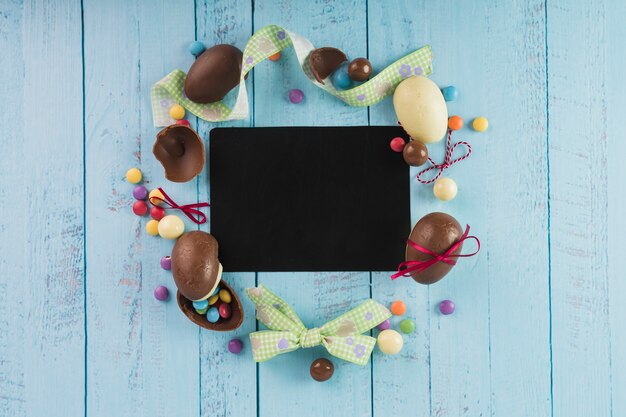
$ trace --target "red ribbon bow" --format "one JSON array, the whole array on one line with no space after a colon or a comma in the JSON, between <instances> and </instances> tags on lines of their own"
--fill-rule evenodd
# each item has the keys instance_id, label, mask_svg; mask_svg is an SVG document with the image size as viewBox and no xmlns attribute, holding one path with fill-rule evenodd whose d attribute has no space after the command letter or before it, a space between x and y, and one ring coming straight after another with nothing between
<instances>
[{"instance_id":1,"label":"red ribbon bow","mask_svg":"<svg viewBox=\"0 0 626 417\"><path fill-rule=\"evenodd\" d=\"M461 161L467 158L471 155L472 151L470 144L465 141L456 142L452 147L450 143L451 141L452 130L448 130L446 148L446 152L444 160L441 164L437 164L428 156L428 160L433 165L419 172L416 177L417 181L423 184L429 184L435 181L443 174L444 170ZM465 145L468 151L462 156L452 160L452 156L458 145ZM427 180L420 179L423 175L437 168L439 171L434 178Z\"/></svg>"},{"instance_id":2,"label":"red ribbon bow","mask_svg":"<svg viewBox=\"0 0 626 417\"><path fill-rule=\"evenodd\" d=\"M410 245L415 249L432 257L431 259L424 261L415 260L411 261L405 261L399 264L397 273L391 275L392 281L400 277L409 277L411 272L418 271L419 274L438 262L442 262L452 266L456 264L456 260L453 258L470 257L476 255L480 249L480 242L478 238L474 236L468 236L470 228L468 224L461 238L446 251L442 254L438 254L413 242L409 238L406 243ZM452 254L464 241L469 239L474 239L478 246L475 252L468 254Z\"/></svg>"},{"instance_id":3,"label":"red ribbon bow","mask_svg":"<svg viewBox=\"0 0 626 417\"><path fill-rule=\"evenodd\" d=\"M183 205L179 205L171 199L167 193L161 188L159 186L158 191L163 195L163 199L157 196L153 196L149 198L150 202L155 205L157 205L152 201L155 200L166 203L172 209L176 209L180 210L189 218L196 224L202 224L206 223L207 219L205 214L196 208L209 207L211 205L207 202L198 203ZM197 216L197 218L193 216Z\"/></svg>"}]
</instances>

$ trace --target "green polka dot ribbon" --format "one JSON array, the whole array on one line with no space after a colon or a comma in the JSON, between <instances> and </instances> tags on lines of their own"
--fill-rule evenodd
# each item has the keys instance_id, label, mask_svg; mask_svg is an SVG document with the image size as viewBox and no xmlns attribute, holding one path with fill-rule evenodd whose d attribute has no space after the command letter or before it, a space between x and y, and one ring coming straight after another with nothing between
<instances>
[{"instance_id":1,"label":"green polka dot ribbon","mask_svg":"<svg viewBox=\"0 0 626 417\"><path fill-rule=\"evenodd\" d=\"M323 345L331 355L361 365L366 365L376 343L376 338L361 334L370 330L392 316L387 308L373 300L367 300L357 307L318 328L307 329L289 305L262 285L258 287L246 289L246 293L256 306L256 318L272 330L257 331L250 334L250 340L254 361L259 362L264 362L278 355L299 349Z\"/></svg>"},{"instance_id":2,"label":"green polka dot ribbon","mask_svg":"<svg viewBox=\"0 0 626 417\"><path fill-rule=\"evenodd\" d=\"M232 110L223 101L207 104L196 103L186 98L183 88L186 75L183 71L176 69L155 84L151 90L151 99L154 127L165 126L175 123L169 114L170 107L177 103L201 119L213 122L237 119L244 119L248 117L249 105L245 82L245 77L257 64L292 45L300 66L311 82L351 106L368 106L376 103L393 92L396 86L404 79L413 75L429 75L432 71L432 51L430 46L426 46L409 54L390 65L368 81L348 90L336 90L329 80L323 84L316 81L311 72L307 59L310 52L315 48L308 39L275 25L269 25L256 32L249 40L243 52L242 70L237 98Z\"/></svg>"}]
</instances>

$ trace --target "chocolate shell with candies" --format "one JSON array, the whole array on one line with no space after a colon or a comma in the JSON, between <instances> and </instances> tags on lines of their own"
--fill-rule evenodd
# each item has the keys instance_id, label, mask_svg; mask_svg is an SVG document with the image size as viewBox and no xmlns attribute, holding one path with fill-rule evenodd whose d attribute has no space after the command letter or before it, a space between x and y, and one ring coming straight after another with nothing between
<instances>
[{"instance_id":1,"label":"chocolate shell with candies","mask_svg":"<svg viewBox=\"0 0 626 417\"><path fill-rule=\"evenodd\" d=\"M310 52L308 60L309 62L311 72L314 77L319 83L324 84L323 80L330 76L335 70L337 70L342 63L347 61L347 56L339 49L332 47L321 47L323 48L318 48Z\"/></svg>"},{"instance_id":2,"label":"chocolate shell with candies","mask_svg":"<svg viewBox=\"0 0 626 417\"><path fill-rule=\"evenodd\" d=\"M172 274L178 290L177 297L179 308L192 322L206 329L218 331L229 331L238 328L243 322L244 314L240 300L234 291L222 278L223 269L218 257L218 242L211 234L201 231L194 231L183 234L177 241L171 253ZM218 286L229 291L231 295L231 316L226 319L221 318L215 323L209 322L205 315L198 314L193 306L192 302L206 300L214 293Z\"/></svg>"},{"instance_id":3,"label":"chocolate shell with candies","mask_svg":"<svg viewBox=\"0 0 626 417\"><path fill-rule=\"evenodd\" d=\"M461 239L464 233L458 221L453 217L445 213L437 212L433 212L422 217L415 225L409 236L409 240L416 244L437 254L443 254ZM411 271L410 275L416 282L427 285L432 284L440 280L449 273L453 266L444 262L439 261L422 271ZM406 251L406 261L419 261L423 262L431 260L433 258L430 254L424 253L407 244ZM459 255L464 244L460 243L450 255Z\"/></svg>"}]
</instances>

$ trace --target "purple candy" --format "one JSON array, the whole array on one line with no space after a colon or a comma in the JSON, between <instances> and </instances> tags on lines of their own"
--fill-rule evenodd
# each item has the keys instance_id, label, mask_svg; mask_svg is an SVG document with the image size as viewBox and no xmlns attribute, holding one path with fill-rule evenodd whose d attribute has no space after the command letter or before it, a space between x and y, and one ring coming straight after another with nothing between
<instances>
[{"instance_id":1,"label":"purple candy","mask_svg":"<svg viewBox=\"0 0 626 417\"><path fill-rule=\"evenodd\" d=\"M449 315L455 312L455 305L453 301L449 300L445 300L440 303L439 308L440 312L444 315Z\"/></svg>"},{"instance_id":2,"label":"purple candy","mask_svg":"<svg viewBox=\"0 0 626 417\"><path fill-rule=\"evenodd\" d=\"M134 198L138 200L145 200L148 195L148 191L146 187L142 185L141 185L134 187L133 194Z\"/></svg>"},{"instance_id":3,"label":"purple candy","mask_svg":"<svg viewBox=\"0 0 626 417\"><path fill-rule=\"evenodd\" d=\"M377 327L380 331L386 330L390 328L390 321L391 320L387 319L386 320L379 324Z\"/></svg>"},{"instance_id":4,"label":"purple candy","mask_svg":"<svg viewBox=\"0 0 626 417\"><path fill-rule=\"evenodd\" d=\"M169 295L169 290L164 286L157 286L154 291L154 296L157 300L162 301L168 300L167 299Z\"/></svg>"},{"instance_id":5,"label":"purple candy","mask_svg":"<svg viewBox=\"0 0 626 417\"><path fill-rule=\"evenodd\" d=\"M171 260L170 256L165 256L161 258L160 262L160 266L165 270L171 270Z\"/></svg>"},{"instance_id":6,"label":"purple candy","mask_svg":"<svg viewBox=\"0 0 626 417\"><path fill-rule=\"evenodd\" d=\"M289 98L290 102L294 104L298 104L302 102L304 98L304 94L302 90L298 89L293 89L289 91Z\"/></svg>"},{"instance_id":7,"label":"purple candy","mask_svg":"<svg viewBox=\"0 0 626 417\"><path fill-rule=\"evenodd\" d=\"M231 339L228 344L228 351L234 354L237 354L241 352L243 348L243 344L241 340L239 339Z\"/></svg>"}]
</instances>

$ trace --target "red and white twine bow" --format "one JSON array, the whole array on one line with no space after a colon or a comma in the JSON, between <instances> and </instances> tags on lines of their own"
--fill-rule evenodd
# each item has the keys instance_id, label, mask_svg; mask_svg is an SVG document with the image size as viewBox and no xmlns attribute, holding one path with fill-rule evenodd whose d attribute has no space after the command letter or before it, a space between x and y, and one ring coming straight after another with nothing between
<instances>
[{"instance_id":1,"label":"red and white twine bow","mask_svg":"<svg viewBox=\"0 0 626 417\"><path fill-rule=\"evenodd\" d=\"M176 209L180 210L189 218L196 224L202 224L206 223L207 219L206 215L197 208L210 207L210 205L208 202L196 203L184 205L179 205L173 200L169 196L162 188L158 188L163 197L153 196L149 198L151 204L158 205L154 201L166 203L171 209Z\"/></svg>"},{"instance_id":2,"label":"red and white twine bow","mask_svg":"<svg viewBox=\"0 0 626 417\"><path fill-rule=\"evenodd\" d=\"M430 184L437 180L443 173L446 169L457 163L462 161L470 156L472 152L472 149L469 143L465 141L460 141L451 146L451 140L452 130L448 130L445 156L444 161L440 164L435 163L429 156L428 161L433 165L419 172L416 177L417 181L423 184ZM452 156L459 145L463 145L467 148L467 152L463 155L453 160ZM428 180L421 179L423 175L434 170L438 170L438 173L432 178Z\"/></svg>"}]
</instances>

